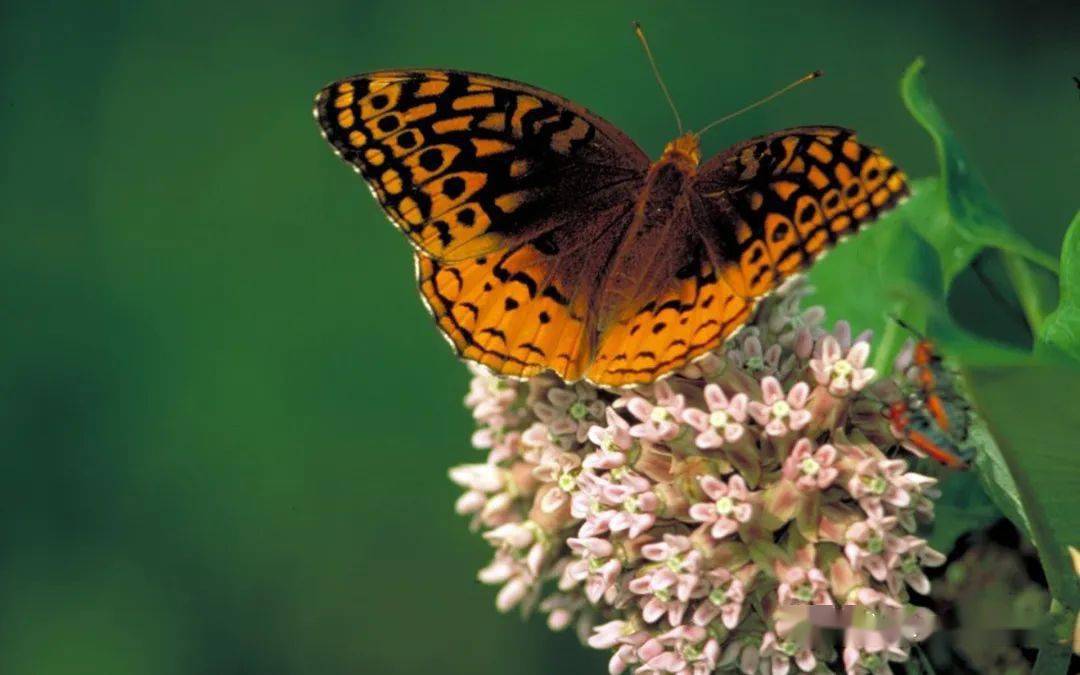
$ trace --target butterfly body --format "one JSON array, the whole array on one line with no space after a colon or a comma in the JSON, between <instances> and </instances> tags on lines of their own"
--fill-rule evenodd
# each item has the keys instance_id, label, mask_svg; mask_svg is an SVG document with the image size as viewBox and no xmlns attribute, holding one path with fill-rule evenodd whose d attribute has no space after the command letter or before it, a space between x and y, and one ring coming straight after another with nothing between
<instances>
[{"instance_id":1,"label":"butterfly body","mask_svg":"<svg viewBox=\"0 0 1080 675\"><path fill-rule=\"evenodd\" d=\"M678 261L684 251L664 249L673 242L687 241L693 234L689 214L690 187L696 175L700 157L698 139L692 134L687 134L668 144L661 157L651 165L638 190L632 215L619 235L616 248L609 257L609 267L603 271L604 282L597 293L598 309L596 323L590 334L599 339L617 320L619 308L634 302L636 296L648 296L658 291L654 286L665 282L671 274L649 273L650 265L670 268L671 260Z\"/></svg>"},{"instance_id":2,"label":"butterfly body","mask_svg":"<svg viewBox=\"0 0 1080 675\"><path fill-rule=\"evenodd\" d=\"M550 369L569 382L583 378L607 387L651 382L717 347L747 322L760 298L812 263L821 253L892 206L908 192L903 175L883 154L856 141L852 132L838 127L801 127L751 139L701 164L699 138L691 132L673 140L655 162L614 126L573 102L528 85L487 75L441 70L370 72L333 83L316 95L315 116L330 146L365 178L382 208L414 246L420 292L440 329L460 355L504 375L526 377Z\"/></svg>"}]
</instances>

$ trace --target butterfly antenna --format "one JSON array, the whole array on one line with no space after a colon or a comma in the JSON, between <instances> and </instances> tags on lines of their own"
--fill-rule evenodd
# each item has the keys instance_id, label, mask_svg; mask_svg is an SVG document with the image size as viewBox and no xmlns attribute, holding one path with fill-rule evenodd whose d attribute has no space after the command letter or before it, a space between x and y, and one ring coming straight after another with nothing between
<instances>
[{"instance_id":1,"label":"butterfly antenna","mask_svg":"<svg viewBox=\"0 0 1080 675\"><path fill-rule=\"evenodd\" d=\"M758 107L784 94L800 85L823 76L824 72L816 70L763 98L745 107L718 119L710 123L696 133L700 136L710 129L748 111Z\"/></svg>"},{"instance_id":2,"label":"butterfly antenna","mask_svg":"<svg viewBox=\"0 0 1080 675\"><path fill-rule=\"evenodd\" d=\"M684 129L681 117L670 93L661 75L655 59L652 53L644 33L642 26L639 22L635 21L633 23L634 33L641 43L648 59L656 80L660 87L674 115L677 124L678 132L681 136L684 132Z\"/></svg>"}]
</instances>

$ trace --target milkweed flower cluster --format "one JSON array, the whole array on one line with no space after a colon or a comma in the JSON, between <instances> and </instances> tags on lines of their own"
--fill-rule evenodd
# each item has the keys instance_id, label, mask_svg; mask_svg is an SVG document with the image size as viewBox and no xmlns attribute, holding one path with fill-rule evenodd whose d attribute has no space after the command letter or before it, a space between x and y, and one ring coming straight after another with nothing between
<instances>
[{"instance_id":1,"label":"milkweed flower cluster","mask_svg":"<svg viewBox=\"0 0 1080 675\"><path fill-rule=\"evenodd\" d=\"M608 391L586 384L567 385L547 374L522 383L494 377L476 368L466 402L478 425L472 444L488 454L486 461L452 468L450 478L465 490L455 506L494 548L493 560L478 575L482 582L499 586L495 602L499 611L540 609L554 631L574 625L588 646L611 651L610 672L705 674L730 671L746 673L833 672L838 663L848 673L890 673L889 662L906 661L911 644L933 631L933 614L912 605L910 594L930 591L924 568L942 564L945 558L918 536L918 528L932 519L935 479L912 472L881 410L900 395L901 382L879 378L869 364L869 335L854 336L843 321L827 332L820 308L801 309L806 287L768 300L756 320L725 348L705 356L671 377L642 388Z\"/></svg>"}]
</instances>

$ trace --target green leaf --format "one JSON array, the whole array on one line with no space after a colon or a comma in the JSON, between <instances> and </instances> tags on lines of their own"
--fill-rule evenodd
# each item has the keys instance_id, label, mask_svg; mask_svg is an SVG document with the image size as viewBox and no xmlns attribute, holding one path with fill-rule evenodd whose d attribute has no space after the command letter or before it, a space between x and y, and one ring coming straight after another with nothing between
<instances>
[{"instance_id":1,"label":"green leaf","mask_svg":"<svg viewBox=\"0 0 1080 675\"><path fill-rule=\"evenodd\" d=\"M977 475L986 493L1001 511L1027 538L1031 540L1031 528L1019 493L1019 489L1014 481L1001 451L983 420L978 418L973 423L969 439L976 452L974 467Z\"/></svg>"},{"instance_id":2,"label":"green leaf","mask_svg":"<svg viewBox=\"0 0 1080 675\"><path fill-rule=\"evenodd\" d=\"M927 334L932 335L934 342L940 346L942 353L954 357L968 367L992 367L1049 365L1057 361L1034 354L1029 351L1000 343L974 335L959 326L946 315L940 314L932 316L927 328Z\"/></svg>"},{"instance_id":3,"label":"green leaf","mask_svg":"<svg viewBox=\"0 0 1080 675\"><path fill-rule=\"evenodd\" d=\"M1080 417L1076 414L1074 394L1080 390L1080 370L1057 365L1019 367L973 368L966 372L968 385L994 439L979 429L975 430L979 453L975 465L992 499L1015 524L1027 533L1038 550L1052 595L1073 613L1080 609L1080 584L1073 570L1066 546L1076 545L1080 536L1080 473L1077 469L1077 449L1080 436Z\"/></svg>"},{"instance_id":4,"label":"green leaf","mask_svg":"<svg viewBox=\"0 0 1080 675\"><path fill-rule=\"evenodd\" d=\"M940 255L944 280L948 285L982 248L990 247L1017 254L1045 268L1056 271L1057 266L1052 257L1034 247L1010 227L996 203L992 200L983 180L963 152L956 138L928 92L923 74L925 66L923 59L917 59L906 71L901 81L901 94L907 108L933 139L941 172L939 189L934 197L945 205L941 212L930 211L935 217L916 224L917 229L934 247Z\"/></svg>"},{"instance_id":5,"label":"green leaf","mask_svg":"<svg viewBox=\"0 0 1080 675\"><path fill-rule=\"evenodd\" d=\"M1068 671L1072 655L1071 650L1068 645L1052 644L1040 649L1031 675L1059 675Z\"/></svg>"},{"instance_id":6,"label":"green leaf","mask_svg":"<svg viewBox=\"0 0 1080 675\"><path fill-rule=\"evenodd\" d=\"M968 532L985 528L1000 518L1004 513L993 503L980 483L979 474L970 472L955 472L946 477L941 484L942 495L935 502L935 517L928 541L933 548L946 553L951 550L957 538Z\"/></svg>"},{"instance_id":7,"label":"green leaf","mask_svg":"<svg viewBox=\"0 0 1080 675\"><path fill-rule=\"evenodd\" d=\"M1042 327L1037 348L1054 348L1080 362L1080 212L1078 212L1067 230L1062 248L1061 259L1060 294L1059 307L1046 318Z\"/></svg>"},{"instance_id":8,"label":"green leaf","mask_svg":"<svg viewBox=\"0 0 1080 675\"><path fill-rule=\"evenodd\" d=\"M912 221L912 226L934 249L940 262L941 276L948 287L958 274L969 265L983 247L963 237L959 229L955 226L953 217L948 208L948 201L942 180L938 178L922 178L912 182L913 189L919 187L926 192L926 206L923 211L924 217Z\"/></svg>"},{"instance_id":9,"label":"green leaf","mask_svg":"<svg viewBox=\"0 0 1080 675\"><path fill-rule=\"evenodd\" d=\"M898 315L915 325L923 325L933 308L944 306L944 289L935 251L915 230L914 224L931 217L932 211L940 207L934 199L936 179L926 179L914 182L912 195L907 201L851 240L841 244L811 268L809 279L816 292L811 301L825 305L832 320L844 318L857 330L871 328L879 335L887 334L895 324L888 318L890 314ZM901 340L875 352L881 359L891 359L900 344Z\"/></svg>"},{"instance_id":10,"label":"green leaf","mask_svg":"<svg viewBox=\"0 0 1080 675\"><path fill-rule=\"evenodd\" d=\"M790 557L785 550L773 542L765 540L756 539L749 544L747 549L750 559L766 574L770 576L774 575L774 564L777 562L790 563Z\"/></svg>"}]
</instances>

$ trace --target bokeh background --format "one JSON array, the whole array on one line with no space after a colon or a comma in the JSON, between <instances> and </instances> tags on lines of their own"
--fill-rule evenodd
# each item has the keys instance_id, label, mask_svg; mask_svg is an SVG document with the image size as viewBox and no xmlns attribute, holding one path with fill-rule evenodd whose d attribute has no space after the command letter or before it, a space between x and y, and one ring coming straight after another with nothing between
<instances>
[{"instance_id":1,"label":"bokeh background","mask_svg":"<svg viewBox=\"0 0 1080 675\"><path fill-rule=\"evenodd\" d=\"M933 147L899 102L897 78L916 55L926 56L934 94L1018 230L1053 255L1076 204L1080 159L1080 94L1070 78L1080 72L1080 9L1075 3L910 1L905 3L771 2L335 2L81 2L5 0L0 6L0 305L4 322L0 343L0 674L518 673L602 673L604 656L580 649L572 635L551 635L539 621L495 614L492 591L474 580L489 552L450 508L457 493L444 476L449 465L478 458L468 446L470 422L460 403L467 380L415 296L408 245L384 219L356 176L333 157L317 133L309 111L313 91L332 79L376 68L429 65L493 72L551 89L582 103L623 128L653 154L674 134L672 121L628 26L643 21L684 118L697 127L817 67L828 77L715 130L705 141L710 153L750 135L801 123L851 125L917 177L934 171ZM1005 319L976 284L960 284L956 299L979 328L992 332Z\"/></svg>"}]
</instances>

